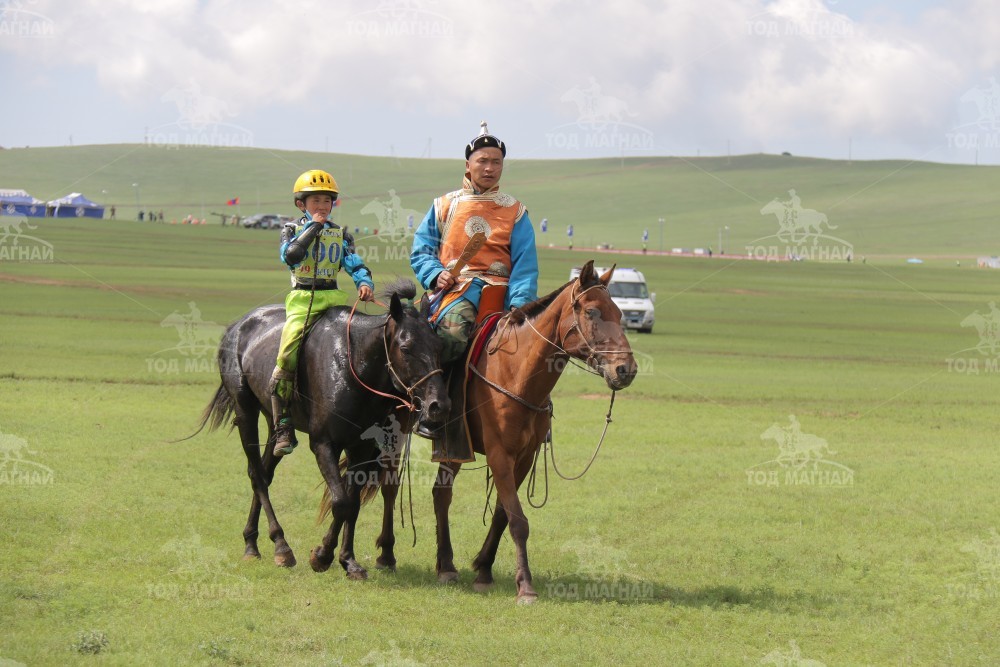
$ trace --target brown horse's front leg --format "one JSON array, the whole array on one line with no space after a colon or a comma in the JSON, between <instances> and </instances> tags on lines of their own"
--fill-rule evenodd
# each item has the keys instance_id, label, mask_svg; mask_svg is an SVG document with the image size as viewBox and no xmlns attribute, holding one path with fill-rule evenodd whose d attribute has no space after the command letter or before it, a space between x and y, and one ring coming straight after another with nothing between
<instances>
[{"instance_id":1,"label":"brown horse's front leg","mask_svg":"<svg viewBox=\"0 0 1000 667\"><path fill-rule=\"evenodd\" d=\"M450 537L449 516L449 508L452 500L454 479L461 467L461 463L440 463L438 472L432 492L437 526L437 551L436 570L439 583L452 583L458 581L458 573L453 561L454 555Z\"/></svg>"},{"instance_id":2,"label":"brown horse's front leg","mask_svg":"<svg viewBox=\"0 0 1000 667\"><path fill-rule=\"evenodd\" d=\"M494 582L492 570L499 544L508 524L508 517L502 503L498 502L494 512L487 536L481 549L472 564L472 568L478 573L473 583L474 590L478 592L486 592L492 589Z\"/></svg>"},{"instance_id":3,"label":"brown horse's front leg","mask_svg":"<svg viewBox=\"0 0 1000 667\"><path fill-rule=\"evenodd\" d=\"M531 452L519 459L516 468L508 455L504 452L496 452L492 460L488 461L493 474L498 496L498 505L502 505L506 518L512 540L515 546L516 564L517 601L521 604L529 604L535 601L538 596L532 585L532 579L527 556L527 540L529 536L529 525L517 495L517 490L530 468L532 460ZM499 541L499 535L494 534L494 527L502 529L502 521L497 519L495 513L493 524L477 560L487 567L486 574L481 569L479 574L492 580L491 568Z\"/></svg>"}]
</instances>

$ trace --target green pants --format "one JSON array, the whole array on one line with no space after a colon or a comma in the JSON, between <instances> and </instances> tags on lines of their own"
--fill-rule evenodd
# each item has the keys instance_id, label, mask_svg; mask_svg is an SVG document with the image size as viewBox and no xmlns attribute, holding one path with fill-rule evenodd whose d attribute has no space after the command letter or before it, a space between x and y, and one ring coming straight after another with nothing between
<instances>
[{"instance_id":1,"label":"green pants","mask_svg":"<svg viewBox=\"0 0 1000 667\"><path fill-rule=\"evenodd\" d=\"M437 321L437 333L444 343L444 348L442 352L442 363L448 363L462 356L467 347L477 314L476 306L462 297Z\"/></svg>"},{"instance_id":2,"label":"green pants","mask_svg":"<svg viewBox=\"0 0 1000 667\"><path fill-rule=\"evenodd\" d=\"M340 289L310 291L301 289L294 289L287 296L285 302L286 315L279 346L274 377L278 381L276 390L283 398L289 393L292 378L297 367L298 356L305 329L310 326L330 307L347 305L348 295ZM310 295L313 295L310 309Z\"/></svg>"}]
</instances>

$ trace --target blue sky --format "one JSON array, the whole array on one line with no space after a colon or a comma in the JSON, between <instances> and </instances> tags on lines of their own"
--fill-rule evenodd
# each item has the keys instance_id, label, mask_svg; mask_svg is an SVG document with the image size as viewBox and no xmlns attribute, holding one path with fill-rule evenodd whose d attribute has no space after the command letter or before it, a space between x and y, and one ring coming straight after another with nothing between
<instances>
[{"instance_id":1,"label":"blue sky","mask_svg":"<svg viewBox=\"0 0 1000 667\"><path fill-rule=\"evenodd\" d=\"M80 0L71 4L42 0L0 0L0 75L5 84L0 146L143 142L247 146L417 157L457 157L484 118L517 159L783 152L820 157L866 159L895 158L1000 165L1000 9L992 1L708 0L573 2L558 0L469 4L452 0L300 1L291 6L259 0Z\"/></svg>"}]
</instances>

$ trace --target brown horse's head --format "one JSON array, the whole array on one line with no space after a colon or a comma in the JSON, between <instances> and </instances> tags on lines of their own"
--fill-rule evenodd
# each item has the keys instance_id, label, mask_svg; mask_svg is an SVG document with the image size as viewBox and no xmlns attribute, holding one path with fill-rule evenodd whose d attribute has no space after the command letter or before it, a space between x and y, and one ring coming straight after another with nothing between
<instances>
[{"instance_id":1,"label":"brown horse's head","mask_svg":"<svg viewBox=\"0 0 1000 667\"><path fill-rule=\"evenodd\" d=\"M567 289L570 301L563 313L561 331L564 348L573 356L584 361L592 368L601 373L609 387L616 390L623 389L629 386L637 373L637 366L630 346L621 325L622 312L613 301L607 288L614 270L614 266L602 276L595 274L592 259L584 265L575 284L570 284Z\"/></svg>"}]
</instances>

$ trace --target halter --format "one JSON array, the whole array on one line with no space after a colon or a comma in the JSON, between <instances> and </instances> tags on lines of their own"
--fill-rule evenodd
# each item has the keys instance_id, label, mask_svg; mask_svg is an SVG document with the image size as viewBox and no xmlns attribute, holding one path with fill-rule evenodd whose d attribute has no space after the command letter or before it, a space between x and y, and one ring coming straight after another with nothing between
<instances>
[{"instance_id":1,"label":"halter","mask_svg":"<svg viewBox=\"0 0 1000 667\"><path fill-rule=\"evenodd\" d=\"M529 317L524 320L537 335L569 358L571 362L575 359L565 348L565 341L569 334L575 329L578 333L586 349L589 353L585 361L587 365L582 367L585 371L595 375L601 375L590 367L590 361L603 354L621 353L621 350L598 350L594 348L582 330L576 310L576 305L585 293L594 289L601 289L608 291L604 283L600 283L581 290L571 299L571 310L573 314L573 321L561 338L562 346L551 340L536 329ZM630 349L627 354L635 356Z\"/></svg>"},{"instance_id":2,"label":"halter","mask_svg":"<svg viewBox=\"0 0 1000 667\"><path fill-rule=\"evenodd\" d=\"M386 355L386 367L398 388L406 392L409 401L398 396L374 389L362 381L353 368L353 360L351 352L351 341L350 330L354 314L361 299L357 299L353 305L349 315L347 326L347 349L348 365L355 381L362 387L374 394L400 402L400 407L406 407L411 413L420 409L418 405L419 397L414 397L414 392L418 386L433 376L444 372L439 368L431 371L408 387L393 367L388 342L388 329L389 315L382 325L382 338Z\"/></svg>"}]
</instances>

